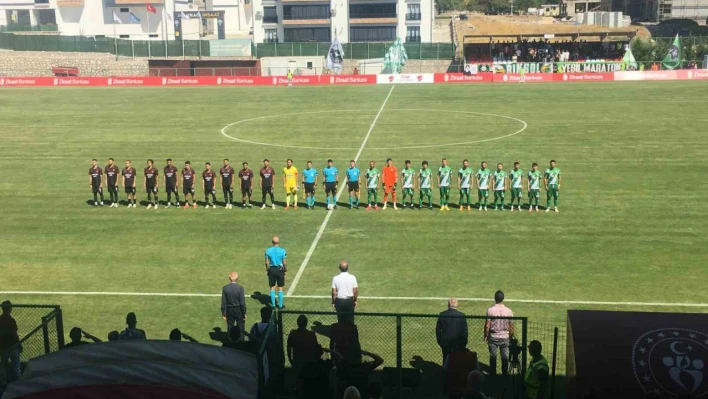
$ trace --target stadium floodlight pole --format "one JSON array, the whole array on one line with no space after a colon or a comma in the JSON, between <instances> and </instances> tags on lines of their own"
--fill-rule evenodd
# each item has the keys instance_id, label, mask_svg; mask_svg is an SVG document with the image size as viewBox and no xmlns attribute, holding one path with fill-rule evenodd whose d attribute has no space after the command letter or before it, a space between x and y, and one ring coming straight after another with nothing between
<instances>
[{"instance_id":1,"label":"stadium floodlight pole","mask_svg":"<svg viewBox=\"0 0 708 399\"><path fill-rule=\"evenodd\" d=\"M116 20L115 22L116 16L114 8L113 11L113 25L114 43L116 60L117 62L118 58L118 50L117 41L116 24Z\"/></svg>"},{"instance_id":2,"label":"stadium floodlight pole","mask_svg":"<svg viewBox=\"0 0 708 399\"><path fill-rule=\"evenodd\" d=\"M202 37L201 35L203 26L203 22L202 18L201 11L198 11L199 21L198 37L199 55L199 59L202 59L201 38Z\"/></svg>"},{"instance_id":3,"label":"stadium floodlight pole","mask_svg":"<svg viewBox=\"0 0 708 399\"><path fill-rule=\"evenodd\" d=\"M150 30L151 32L150 25L150 12L146 10L147 27L148 39L147 37L148 43L148 58L151 58L151 49Z\"/></svg>"}]
</instances>

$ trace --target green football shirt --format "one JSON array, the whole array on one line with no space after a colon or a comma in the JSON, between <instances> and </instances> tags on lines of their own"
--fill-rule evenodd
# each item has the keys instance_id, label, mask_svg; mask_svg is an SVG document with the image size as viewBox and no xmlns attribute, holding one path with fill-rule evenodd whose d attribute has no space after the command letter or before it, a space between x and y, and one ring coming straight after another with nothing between
<instances>
[{"instance_id":1,"label":"green football shirt","mask_svg":"<svg viewBox=\"0 0 708 399\"><path fill-rule=\"evenodd\" d=\"M495 183L495 190L504 190L505 188L505 180L507 176L506 172L502 170L503 171L497 171L494 173Z\"/></svg>"},{"instance_id":2,"label":"green football shirt","mask_svg":"<svg viewBox=\"0 0 708 399\"><path fill-rule=\"evenodd\" d=\"M477 172L477 176L478 184L479 189L488 189L491 172L489 169L481 169Z\"/></svg>"},{"instance_id":3,"label":"green football shirt","mask_svg":"<svg viewBox=\"0 0 708 399\"><path fill-rule=\"evenodd\" d=\"M517 169L513 170L509 173L511 181L511 184L512 188L519 189L523 188L522 181L523 175L523 171L520 169Z\"/></svg>"},{"instance_id":4,"label":"green football shirt","mask_svg":"<svg viewBox=\"0 0 708 399\"><path fill-rule=\"evenodd\" d=\"M375 168L371 169L367 169L366 174L367 184L367 188L372 189L376 189L378 186L378 180L380 176L380 172Z\"/></svg>"},{"instance_id":5,"label":"green football shirt","mask_svg":"<svg viewBox=\"0 0 708 399\"><path fill-rule=\"evenodd\" d=\"M440 166L438 170L438 175L440 178L440 186L442 187L446 187L450 186L450 180L452 172L452 168L448 166L444 167L445 166Z\"/></svg>"},{"instance_id":6,"label":"green football shirt","mask_svg":"<svg viewBox=\"0 0 708 399\"><path fill-rule=\"evenodd\" d=\"M413 188L414 184L414 179L415 173L414 169L408 168L404 168L401 174L403 182L403 188Z\"/></svg>"},{"instance_id":7,"label":"green football shirt","mask_svg":"<svg viewBox=\"0 0 708 399\"><path fill-rule=\"evenodd\" d=\"M458 176L460 176L460 187L464 189L468 189L472 186L471 185L472 176L474 172L471 168L467 167L469 168L460 168L458 171Z\"/></svg>"},{"instance_id":8,"label":"green football shirt","mask_svg":"<svg viewBox=\"0 0 708 399\"><path fill-rule=\"evenodd\" d=\"M419 172L420 189L430 189L431 187L431 181L432 173L430 169L420 169Z\"/></svg>"},{"instance_id":9,"label":"green football shirt","mask_svg":"<svg viewBox=\"0 0 708 399\"><path fill-rule=\"evenodd\" d=\"M540 171L536 170L537 171L528 171L528 175L529 189L537 190L540 189L540 180L542 175Z\"/></svg>"},{"instance_id":10,"label":"green football shirt","mask_svg":"<svg viewBox=\"0 0 708 399\"><path fill-rule=\"evenodd\" d=\"M555 168L551 169L546 169L545 173L545 177L548 181L547 185L557 185L558 183L561 172L559 168Z\"/></svg>"}]
</instances>

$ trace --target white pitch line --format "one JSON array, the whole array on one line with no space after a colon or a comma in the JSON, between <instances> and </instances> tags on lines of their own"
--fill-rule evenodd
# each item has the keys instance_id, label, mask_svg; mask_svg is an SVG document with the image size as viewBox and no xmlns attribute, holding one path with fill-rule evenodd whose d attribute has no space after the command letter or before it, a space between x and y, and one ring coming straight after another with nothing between
<instances>
[{"instance_id":1,"label":"white pitch line","mask_svg":"<svg viewBox=\"0 0 708 399\"><path fill-rule=\"evenodd\" d=\"M49 296L53 295L68 296L125 296L148 297L220 297L221 295L216 293L212 294L202 293L172 293L112 292L90 291L0 291L0 294L7 295L45 295ZM675 307L708 308L708 303L675 303L653 302L645 302L599 301L571 300L518 299L506 298L504 302L539 304L580 305L603 305L616 306ZM363 296L359 299L366 300L391 300L396 301L400 300L411 301L447 301L449 297L396 297L374 296ZM293 295L289 298L300 299L331 299L331 296L321 295ZM473 298L457 298L458 300L472 302L490 302L489 298Z\"/></svg>"},{"instance_id":2,"label":"white pitch line","mask_svg":"<svg viewBox=\"0 0 708 399\"><path fill-rule=\"evenodd\" d=\"M326 215L305 257L302 262L292 283L286 294L289 298L292 295L317 246L330 219L334 210L329 210ZM365 137L354 159L355 163L359 159L381 114L395 87L396 86L392 86L377 114L373 120ZM342 184L335 198L335 204L345 188L347 184Z\"/></svg>"}]
</instances>

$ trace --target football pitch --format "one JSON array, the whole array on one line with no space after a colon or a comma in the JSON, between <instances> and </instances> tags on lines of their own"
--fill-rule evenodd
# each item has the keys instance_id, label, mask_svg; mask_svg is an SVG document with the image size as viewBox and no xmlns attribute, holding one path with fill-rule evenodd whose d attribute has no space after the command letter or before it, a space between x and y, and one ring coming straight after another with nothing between
<instances>
[{"instance_id":1,"label":"football pitch","mask_svg":"<svg viewBox=\"0 0 708 399\"><path fill-rule=\"evenodd\" d=\"M53 303L63 307L66 331L76 325L104 339L108 331L124 329L125 313L135 311L149 338L165 338L175 326L206 343L212 327L222 326L218 296L230 270L237 270L248 293L268 291L262 256L274 233L280 236L289 258L285 305L290 309L330 310L330 282L340 260L347 259L360 284L359 312L437 313L445 309L447 296L465 298L459 309L468 314L482 314L498 288L503 290L514 313L536 322L564 326L566 309L592 309L707 312L708 208L703 200L708 190L708 136L708 82L658 82L584 84L353 86L342 87L19 89L0 90L0 193L1 197L0 296L16 303ZM435 171L444 156L456 172L464 158L477 170L482 160L493 166L502 161L508 172L518 160L526 173L535 161L543 172L553 158L564 173L558 213L458 211L458 193L453 184L450 210L349 210L344 192L337 211L327 212L320 186L317 210L305 210L301 191L299 211L283 210L284 190L276 183L277 209L161 209L93 208L86 176L92 157L103 167L110 156L121 166L129 158L138 171L138 200L145 201L141 172L150 157L161 172L168 157L180 168L188 159L200 174L207 160L217 168L226 157L237 170L245 160L256 173L264 158L270 159L279 184L286 159L292 158L301 172L309 159L320 171L332 157L343 181L349 160L356 158L362 171L371 159L381 168L389 156L400 170L408 158L417 169L425 159ZM258 301L249 299L249 325L257 320ZM260 191L255 187L254 200L260 202ZM160 201L167 199L161 186Z\"/></svg>"}]
</instances>

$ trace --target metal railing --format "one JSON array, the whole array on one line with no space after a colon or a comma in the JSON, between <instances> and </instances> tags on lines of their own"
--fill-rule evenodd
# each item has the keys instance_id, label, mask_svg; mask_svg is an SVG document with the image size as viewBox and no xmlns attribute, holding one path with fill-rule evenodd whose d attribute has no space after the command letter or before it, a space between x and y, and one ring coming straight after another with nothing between
<instances>
[{"instance_id":1,"label":"metal railing","mask_svg":"<svg viewBox=\"0 0 708 399\"><path fill-rule=\"evenodd\" d=\"M64 346L64 336L62 311L58 305L27 305L13 304L11 316L15 319L18 326L18 333L21 338L18 342L0 353L0 388L18 378L16 371L19 367L21 375L22 365L26 364L30 359L59 350Z\"/></svg>"},{"instance_id":2,"label":"metal railing","mask_svg":"<svg viewBox=\"0 0 708 399\"><path fill-rule=\"evenodd\" d=\"M58 26L54 24L35 25L31 25L12 23L5 25L0 25L0 32L58 32Z\"/></svg>"},{"instance_id":3,"label":"metal railing","mask_svg":"<svg viewBox=\"0 0 708 399\"><path fill-rule=\"evenodd\" d=\"M354 313L356 344L362 352L374 353L383 359L382 368L385 397L401 397L405 393L405 397L439 397L443 392L445 381L441 349L436 340L436 325L439 315L371 313ZM301 315L308 317L307 329L315 333L322 348L337 348L338 335L343 323L338 323L338 316L335 312L287 311L278 311L277 316L277 329L280 349L287 354L286 344L290 333L298 328L296 320ZM500 318L510 320L515 324L516 336L521 347L525 349L531 340L540 340L544 346L544 353L554 370L562 372L563 368L555 364L562 362L563 355L554 352L554 327L536 323L532 324L524 317ZM487 316L465 316L469 330L467 349L476 354L481 369L490 372L488 362L488 345L483 339L483 331ZM286 367L283 381L291 383L284 386L285 393L289 393L296 376L291 375L295 370ZM528 362L526 350L522 350L519 356L520 375L517 382L520 382ZM498 361L497 375L501 373L501 362Z\"/></svg>"},{"instance_id":4,"label":"metal railing","mask_svg":"<svg viewBox=\"0 0 708 399\"><path fill-rule=\"evenodd\" d=\"M373 19L378 18L397 18L397 14L395 13L350 13L349 19L366 19L371 18Z\"/></svg>"},{"instance_id":5,"label":"metal railing","mask_svg":"<svg viewBox=\"0 0 708 399\"><path fill-rule=\"evenodd\" d=\"M254 44L251 55L256 58L269 57L302 56L326 56L332 43L324 42L320 43L316 42L311 43L303 42L293 42L289 43L270 43ZM452 60L455 56L455 46L451 43L403 43L409 60ZM347 43L343 44L344 54L344 59L360 59L383 58L391 45L391 43Z\"/></svg>"},{"instance_id":6,"label":"metal railing","mask_svg":"<svg viewBox=\"0 0 708 399\"><path fill-rule=\"evenodd\" d=\"M421 13L407 13L406 16L406 20L410 20L417 21L421 20Z\"/></svg>"}]
</instances>

